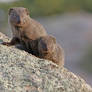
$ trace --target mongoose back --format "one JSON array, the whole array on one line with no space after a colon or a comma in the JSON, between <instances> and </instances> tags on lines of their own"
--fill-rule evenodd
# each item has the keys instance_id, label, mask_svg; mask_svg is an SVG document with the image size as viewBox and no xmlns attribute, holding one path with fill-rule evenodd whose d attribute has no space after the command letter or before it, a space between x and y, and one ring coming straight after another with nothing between
<instances>
[{"instance_id":1,"label":"mongoose back","mask_svg":"<svg viewBox=\"0 0 92 92\"><path fill-rule=\"evenodd\" d=\"M38 47L39 57L45 59L51 60L52 61L61 67L62 66L64 65L64 52L60 45L56 42L56 40L53 36L49 35L47 36L41 37L38 43Z\"/></svg>"}]
</instances>

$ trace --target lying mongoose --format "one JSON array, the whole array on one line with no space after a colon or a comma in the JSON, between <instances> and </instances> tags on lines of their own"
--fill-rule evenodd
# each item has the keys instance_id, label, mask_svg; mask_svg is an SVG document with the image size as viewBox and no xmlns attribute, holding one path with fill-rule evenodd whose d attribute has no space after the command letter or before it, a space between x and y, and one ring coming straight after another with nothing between
<instances>
[{"instance_id":1,"label":"lying mongoose","mask_svg":"<svg viewBox=\"0 0 92 92\"><path fill-rule=\"evenodd\" d=\"M60 46L56 41L56 39L52 36L48 35L48 36L41 37L38 43L38 47L39 57L42 58L50 60L57 64L57 65L62 66L64 65L64 52L62 48Z\"/></svg>"},{"instance_id":2,"label":"lying mongoose","mask_svg":"<svg viewBox=\"0 0 92 92\"><path fill-rule=\"evenodd\" d=\"M33 41L34 40L38 39L39 38L47 35L47 34L44 28L41 24L34 20L35 19L30 18L29 13L29 12L26 8L20 7L16 7L14 8L10 8L9 13L9 19L8 17L10 25L12 30L13 36L12 40L9 42L5 42L2 44L6 45L11 46L9 45L21 44L25 45L26 48L29 49L33 48L34 44ZM30 42L32 41L32 42L30 45L29 42ZM37 47L36 45L34 48L36 49L35 47Z\"/></svg>"}]
</instances>

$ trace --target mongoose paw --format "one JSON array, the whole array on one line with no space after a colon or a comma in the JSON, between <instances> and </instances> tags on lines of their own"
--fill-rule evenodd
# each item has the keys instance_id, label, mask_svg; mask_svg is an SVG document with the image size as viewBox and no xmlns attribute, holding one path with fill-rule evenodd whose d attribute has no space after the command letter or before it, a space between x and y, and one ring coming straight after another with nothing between
<instances>
[{"instance_id":1,"label":"mongoose paw","mask_svg":"<svg viewBox=\"0 0 92 92\"><path fill-rule=\"evenodd\" d=\"M8 42L2 42L1 44L8 46L10 46L12 45Z\"/></svg>"}]
</instances>

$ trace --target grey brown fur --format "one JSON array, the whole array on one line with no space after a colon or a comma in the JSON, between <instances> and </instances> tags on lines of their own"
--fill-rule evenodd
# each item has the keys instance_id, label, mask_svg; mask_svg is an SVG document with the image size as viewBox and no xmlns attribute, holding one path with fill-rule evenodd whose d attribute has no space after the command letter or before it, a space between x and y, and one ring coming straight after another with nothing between
<instances>
[{"instance_id":1,"label":"grey brown fur","mask_svg":"<svg viewBox=\"0 0 92 92\"><path fill-rule=\"evenodd\" d=\"M64 56L63 49L56 43L56 39L52 36L49 36L46 32L44 28L41 24L34 20L35 19L30 18L29 13L29 12L26 8L20 7L14 7L16 8L11 8L9 11L9 23L10 23L13 35L13 37L11 41L9 42L3 42L4 45L8 45L9 46L19 44L23 45L26 49L27 49L33 54L41 58L42 58L46 59L51 60L55 63L61 66L65 65L64 64Z\"/></svg>"},{"instance_id":2,"label":"grey brown fur","mask_svg":"<svg viewBox=\"0 0 92 92\"><path fill-rule=\"evenodd\" d=\"M63 66L64 64L64 51L63 50L57 42L56 44L56 40L53 36L47 35L49 36L45 36L40 39L38 43L38 45L39 57L42 58L47 59L52 61L60 66Z\"/></svg>"}]
</instances>

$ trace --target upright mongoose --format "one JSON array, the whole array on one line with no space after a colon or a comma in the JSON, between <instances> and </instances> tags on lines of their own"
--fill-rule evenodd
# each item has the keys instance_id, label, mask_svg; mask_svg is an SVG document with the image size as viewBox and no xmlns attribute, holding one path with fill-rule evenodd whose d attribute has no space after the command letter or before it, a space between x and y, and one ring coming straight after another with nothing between
<instances>
[{"instance_id":1,"label":"upright mongoose","mask_svg":"<svg viewBox=\"0 0 92 92\"><path fill-rule=\"evenodd\" d=\"M50 60L57 64L57 65L62 66L64 65L64 52L60 45L56 42L56 40L53 36L49 35L46 36L42 37L41 37L38 43L38 47L39 57L42 58Z\"/></svg>"},{"instance_id":2,"label":"upright mongoose","mask_svg":"<svg viewBox=\"0 0 92 92\"><path fill-rule=\"evenodd\" d=\"M9 42L5 42L2 44L6 45L10 46L8 45L22 44L28 49L35 49L36 52L36 50L37 44L32 41L35 40L39 38L47 35L47 34L44 28L41 24L34 20L35 19L30 18L29 12L26 8L22 7L13 7L15 8L10 8L9 13L9 17L8 19L12 30L13 36L12 40ZM28 43L31 42L31 44Z\"/></svg>"},{"instance_id":3,"label":"upright mongoose","mask_svg":"<svg viewBox=\"0 0 92 92\"><path fill-rule=\"evenodd\" d=\"M16 8L11 8L9 11L9 22L11 26L12 30L13 36L12 40L9 42L3 42L4 45L8 45L9 46L17 44L21 44L22 45L30 52L34 55L36 55L38 57L46 59L51 60L55 63L61 66L65 65L64 64L64 62L63 49L56 43L56 39L52 36L49 36L46 32L44 28L41 24L34 20L35 19L30 18L29 13L29 12L26 8L20 7L14 7Z\"/></svg>"}]
</instances>

